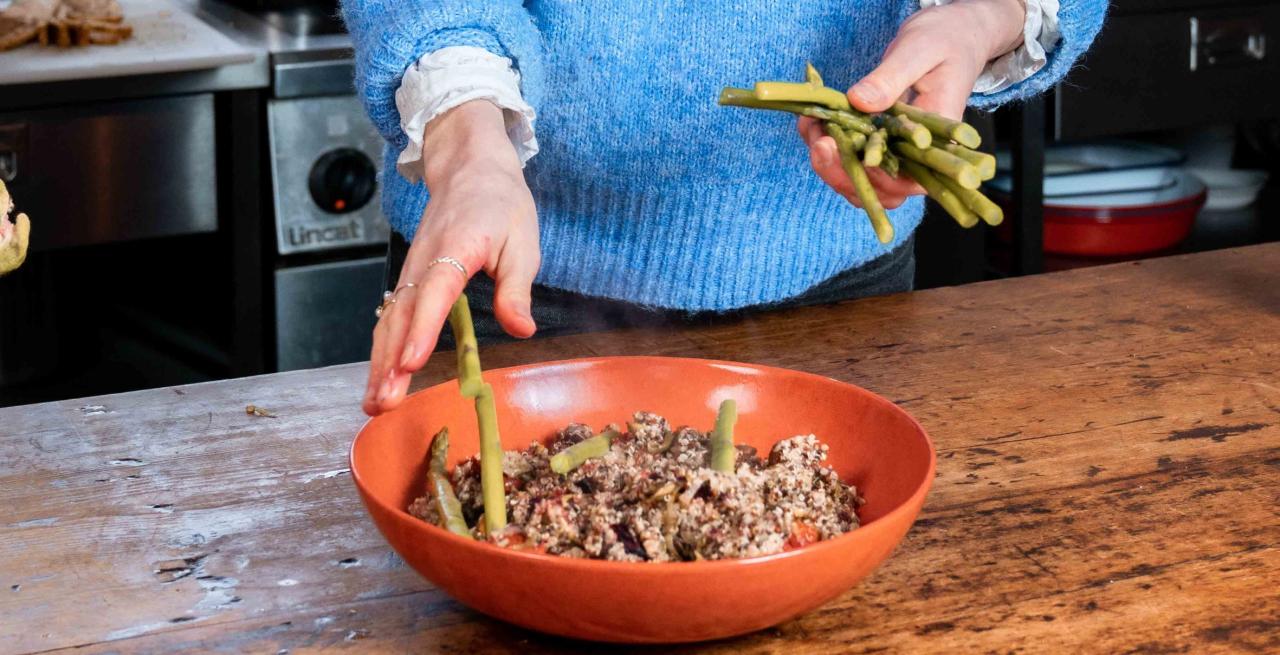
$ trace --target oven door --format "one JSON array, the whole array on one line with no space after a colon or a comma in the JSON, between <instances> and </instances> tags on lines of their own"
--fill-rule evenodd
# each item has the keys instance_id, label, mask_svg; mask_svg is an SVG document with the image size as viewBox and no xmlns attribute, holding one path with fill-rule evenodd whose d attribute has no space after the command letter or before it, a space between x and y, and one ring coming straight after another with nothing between
<instances>
[{"instance_id":1,"label":"oven door","mask_svg":"<svg viewBox=\"0 0 1280 655\"><path fill-rule=\"evenodd\" d=\"M373 311L380 301L384 282L385 257L367 258L290 267L277 269L274 275L276 332L276 364L279 371L318 367L367 360L370 354L372 330L376 321Z\"/></svg>"}]
</instances>

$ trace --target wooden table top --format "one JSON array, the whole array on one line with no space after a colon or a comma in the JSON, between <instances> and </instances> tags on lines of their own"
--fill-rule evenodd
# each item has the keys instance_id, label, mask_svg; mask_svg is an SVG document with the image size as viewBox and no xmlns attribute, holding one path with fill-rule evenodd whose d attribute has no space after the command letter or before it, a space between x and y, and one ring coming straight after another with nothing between
<instances>
[{"instance_id":1,"label":"wooden table top","mask_svg":"<svg viewBox=\"0 0 1280 655\"><path fill-rule=\"evenodd\" d=\"M940 457L936 482L920 518L894 556L859 586L809 616L708 649L721 653L872 652L1280 652L1280 244L1101 267L805 309L692 329L581 335L485 349L486 367L595 355L650 354L709 357L797 368L853 382L891 398L918 418L934 439ZM600 647L529 633L468 611L419 578L391 552L366 516L347 472L346 447L364 420L358 406L365 366L352 365L0 410L0 652L158 652L204 650L275 653L354 649L390 652L598 652ZM415 384L429 385L451 375L451 357L438 357ZM270 408L278 418L246 416L248 403Z\"/></svg>"}]
</instances>

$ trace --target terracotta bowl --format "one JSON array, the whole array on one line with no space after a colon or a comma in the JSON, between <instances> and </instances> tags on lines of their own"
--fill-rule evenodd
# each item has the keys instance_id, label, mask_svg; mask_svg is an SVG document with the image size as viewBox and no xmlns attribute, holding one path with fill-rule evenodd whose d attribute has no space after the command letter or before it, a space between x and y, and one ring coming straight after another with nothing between
<instances>
[{"instance_id":1,"label":"terracotta bowl","mask_svg":"<svg viewBox=\"0 0 1280 655\"><path fill-rule=\"evenodd\" d=\"M777 440L811 432L830 445L829 463L866 498L861 527L838 538L775 555L747 559L689 563L634 563L582 560L505 549L461 538L409 515L405 509L424 487L423 464L430 436L445 424L451 428L450 466L478 452L473 406L451 381L415 393L397 410L369 421L354 440L350 455L352 477L375 523L395 551L419 573L466 606L511 623L556 635L609 642L662 643L708 640L757 631L813 610L848 590L889 556L916 518L935 473L935 452L923 429L911 416L885 399L853 385L792 370L704 360L651 357L569 360L484 372L496 391L501 436L506 449L522 448L573 421L599 426L625 420L638 408L658 412L675 425L711 426L721 399L736 398L739 416L734 438L765 453Z\"/></svg>"}]
</instances>

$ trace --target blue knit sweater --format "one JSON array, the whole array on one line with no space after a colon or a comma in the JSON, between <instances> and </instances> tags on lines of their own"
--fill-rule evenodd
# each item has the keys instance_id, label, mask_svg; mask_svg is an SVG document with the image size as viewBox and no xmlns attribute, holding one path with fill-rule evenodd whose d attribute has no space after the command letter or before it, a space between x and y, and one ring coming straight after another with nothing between
<instances>
[{"instance_id":1,"label":"blue knit sweater","mask_svg":"<svg viewBox=\"0 0 1280 655\"><path fill-rule=\"evenodd\" d=\"M540 154L530 161L525 174L539 211L543 263L537 282L558 288L652 306L693 310L725 310L782 300L889 251L912 233L923 213L923 198L914 198L889 214L897 237L890 245L879 244L864 213L824 186L809 169L807 151L787 115L717 106L720 87L770 79L798 79L805 61L813 61L832 87L846 88L874 67L901 22L919 7L919 0L809 0L802 4L764 0L417 0L343 0L343 14L356 45L357 87L371 117L388 142L383 165L383 206L393 228L411 240L428 199L425 188L396 174L394 162L406 141L393 98L406 68L427 52L454 45L479 46L512 59L522 76L522 93L537 111ZM973 106L988 107L1043 91L1060 79L1099 31L1107 0L1062 0L1059 16L1062 39L1042 71L1002 93L971 98Z\"/></svg>"}]
</instances>

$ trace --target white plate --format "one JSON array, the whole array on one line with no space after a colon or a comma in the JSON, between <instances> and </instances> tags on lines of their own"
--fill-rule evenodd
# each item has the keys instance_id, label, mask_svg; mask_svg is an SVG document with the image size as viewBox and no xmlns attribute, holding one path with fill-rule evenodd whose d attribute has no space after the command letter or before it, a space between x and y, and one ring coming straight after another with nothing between
<instances>
[{"instance_id":1,"label":"white plate","mask_svg":"<svg viewBox=\"0 0 1280 655\"><path fill-rule=\"evenodd\" d=\"M1114 192L1075 196L1054 200L1046 199L1045 206L1060 209L1118 208L1170 203L1196 196L1204 190L1205 186L1198 178L1183 170L1175 168L1156 169L1162 171L1169 184L1163 188L1157 190Z\"/></svg>"},{"instance_id":2,"label":"white plate","mask_svg":"<svg viewBox=\"0 0 1280 655\"><path fill-rule=\"evenodd\" d=\"M1045 162L1046 176L1068 175L1091 172L1132 168L1166 167L1182 163L1185 159L1184 154L1176 149L1139 142L1119 141L1102 141L1091 143L1048 146L1045 151ZM996 152L998 170L1004 172L1011 170L1011 155L1006 149Z\"/></svg>"},{"instance_id":3,"label":"white plate","mask_svg":"<svg viewBox=\"0 0 1280 655\"><path fill-rule=\"evenodd\" d=\"M1184 161L1183 153L1173 149L1137 142L1107 141L1087 144L1050 146L1045 152L1045 172L1044 193L1046 197L1056 197L1114 192L1156 190L1169 183L1161 171ZM1011 158L1007 151L997 152L999 175L987 184L1006 192L1011 188L1010 168Z\"/></svg>"},{"instance_id":4,"label":"white plate","mask_svg":"<svg viewBox=\"0 0 1280 655\"><path fill-rule=\"evenodd\" d=\"M1174 182L1168 173L1169 168L1143 168L1083 173L1046 177L1043 186L1046 199L1121 192L1156 191L1172 186ZM986 183L997 189L1009 193L1012 187L1012 177L1006 174L1001 174Z\"/></svg>"},{"instance_id":5,"label":"white plate","mask_svg":"<svg viewBox=\"0 0 1280 655\"><path fill-rule=\"evenodd\" d=\"M1208 197L1205 208L1211 210L1232 210L1241 209L1252 204L1267 181L1268 173L1260 170L1242 170L1211 168L1194 168L1188 170L1208 186Z\"/></svg>"}]
</instances>

